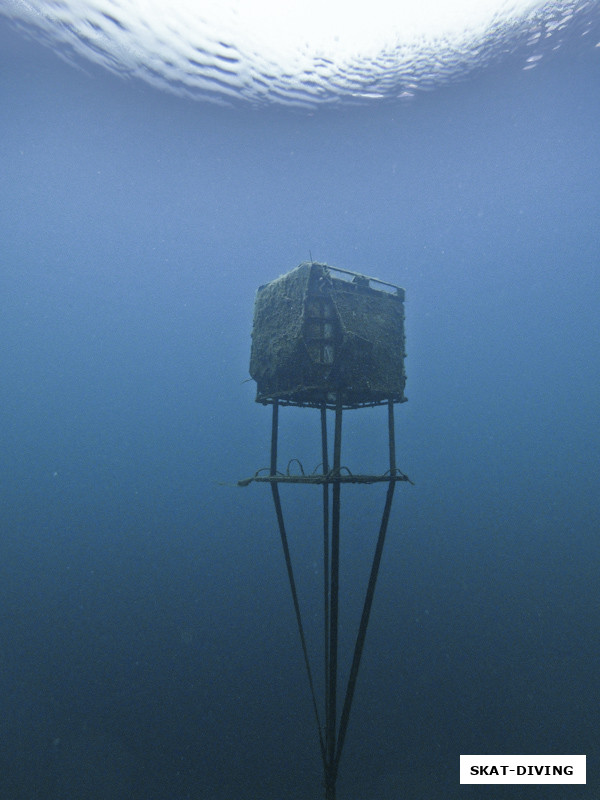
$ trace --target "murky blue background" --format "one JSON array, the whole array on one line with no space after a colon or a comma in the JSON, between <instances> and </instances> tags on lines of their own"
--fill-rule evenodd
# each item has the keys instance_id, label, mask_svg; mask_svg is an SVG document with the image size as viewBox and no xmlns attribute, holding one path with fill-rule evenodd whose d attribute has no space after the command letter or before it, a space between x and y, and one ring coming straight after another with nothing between
<instances>
[{"instance_id":1,"label":"murky blue background","mask_svg":"<svg viewBox=\"0 0 600 800\"><path fill-rule=\"evenodd\" d=\"M397 412L398 464L417 484L398 487L339 779L339 800L544 798L592 799L599 790L599 433L600 61L597 48L574 43L532 71L511 60L408 102L321 111L221 109L170 96L88 66L77 71L2 22L0 26L0 408L0 796L8 800L300 800L321 796L319 750L270 494L264 485L238 489L234 482L268 463L269 410L255 404L247 370L255 288L311 257L396 282L407 288L407 402ZM342 499L342 678L346 672L385 490L380 487L344 488ZM587 787L460 787L457 756L478 753L587 753ZM282 492L311 650L321 645L319 489L292 486ZM343 460L354 471L385 470L385 411L365 410L346 414ZM285 408L281 415L281 460L298 456L311 469L319 460L318 413Z\"/></svg>"}]
</instances>

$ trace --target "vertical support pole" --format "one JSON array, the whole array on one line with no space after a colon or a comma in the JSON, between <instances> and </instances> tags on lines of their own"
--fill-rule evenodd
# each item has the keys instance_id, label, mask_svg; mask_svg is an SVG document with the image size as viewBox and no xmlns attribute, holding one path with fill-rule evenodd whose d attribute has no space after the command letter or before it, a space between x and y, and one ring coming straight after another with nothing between
<instances>
[{"instance_id":1,"label":"vertical support pole","mask_svg":"<svg viewBox=\"0 0 600 800\"><path fill-rule=\"evenodd\" d=\"M337 765L335 757L336 747L337 687L338 625L339 593L339 549L340 527L340 495L341 485L339 481L341 461L342 411L342 395L338 392L336 396L334 439L334 454L332 474L334 478L332 493L331 558L330 613L329 668L329 687L327 733L327 742L328 748L326 773L325 777L326 789L326 800L335 800L335 786L337 774Z\"/></svg>"},{"instance_id":2,"label":"vertical support pole","mask_svg":"<svg viewBox=\"0 0 600 800\"><path fill-rule=\"evenodd\" d=\"M271 439L270 468L270 476L275 476L277 469L277 460L278 438L278 418L279 404L277 398L273 402L272 424Z\"/></svg>"},{"instance_id":3,"label":"vertical support pole","mask_svg":"<svg viewBox=\"0 0 600 800\"><path fill-rule=\"evenodd\" d=\"M396 470L396 460L395 437L394 410L394 403L392 399L388 399L388 425L389 447L390 476L394 477Z\"/></svg>"},{"instance_id":4,"label":"vertical support pole","mask_svg":"<svg viewBox=\"0 0 600 800\"><path fill-rule=\"evenodd\" d=\"M325 716L325 751L329 753L329 662L330 616L330 588L329 537L329 484L324 481L323 486L323 578L324 638ZM329 472L327 427L326 414L327 410L326 401L322 401L321 410L321 427L322 461L323 476L327 476Z\"/></svg>"}]
</instances>

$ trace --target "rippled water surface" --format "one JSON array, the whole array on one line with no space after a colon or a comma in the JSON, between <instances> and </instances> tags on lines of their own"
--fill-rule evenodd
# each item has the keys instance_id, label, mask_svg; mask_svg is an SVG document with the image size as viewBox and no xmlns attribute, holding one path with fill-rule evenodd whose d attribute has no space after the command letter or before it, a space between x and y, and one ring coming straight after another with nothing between
<instances>
[{"instance_id":1,"label":"rippled water surface","mask_svg":"<svg viewBox=\"0 0 600 800\"><path fill-rule=\"evenodd\" d=\"M514 55L530 68L560 48L566 38L588 35L597 23L597 4L592 0L525 1L520 2L398 3L379 2L347 5L336 2L277 4L237 1L192 3L134 2L130 0L63 0L59 3L9 0L2 11L70 58L89 59L121 74L138 77L177 93L218 102L278 103L309 106L322 103L363 102L376 99L409 98L416 92L451 80L485 64Z\"/></svg>"}]
</instances>

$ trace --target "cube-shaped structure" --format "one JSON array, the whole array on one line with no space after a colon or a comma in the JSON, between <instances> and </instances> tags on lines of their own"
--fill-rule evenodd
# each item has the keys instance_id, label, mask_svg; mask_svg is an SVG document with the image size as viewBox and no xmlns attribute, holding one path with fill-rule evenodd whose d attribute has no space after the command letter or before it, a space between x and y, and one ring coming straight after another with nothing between
<instances>
[{"instance_id":1,"label":"cube-shaped structure","mask_svg":"<svg viewBox=\"0 0 600 800\"><path fill-rule=\"evenodd\" d=\"M257 384L256 401L265 404L277 401L285 405L335 407L337 395L341 397L343 407L352 408L404 401L405 373L404 290L373 278L315 262L304 262L295 269L258 289L255 303L250 366L250 374Z\"/></svg>"}]
</instances>

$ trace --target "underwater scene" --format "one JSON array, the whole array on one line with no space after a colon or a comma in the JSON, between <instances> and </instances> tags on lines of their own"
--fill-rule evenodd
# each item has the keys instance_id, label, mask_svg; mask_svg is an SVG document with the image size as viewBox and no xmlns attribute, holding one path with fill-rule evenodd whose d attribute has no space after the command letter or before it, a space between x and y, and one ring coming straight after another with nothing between
<instances>
[{"instance_id":1,"label":"underwater scene","mask_svg":"<svg viewBox=\"0 0 600 800\"><path fill-rule=\"evenodd\" d=\"M600 2L578 1L359 3L172 2L117 0L5 1L0 4L0 409L0 800L599 800L600 796L600 418ZM460 784L459 757L468 754L587 756L586 782Z\"/></svg>"}]
</instances>

